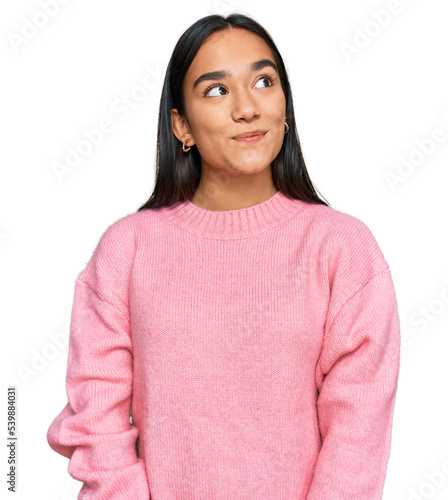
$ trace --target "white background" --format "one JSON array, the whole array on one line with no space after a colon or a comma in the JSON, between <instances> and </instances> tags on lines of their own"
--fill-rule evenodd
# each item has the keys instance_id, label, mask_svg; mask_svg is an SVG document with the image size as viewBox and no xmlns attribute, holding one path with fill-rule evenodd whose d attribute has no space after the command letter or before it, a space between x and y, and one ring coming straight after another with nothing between
<instances>
[{"instance_id":1,"label":"white background","mask_svg":"<svg viewBox=\"0 0 448 500\"><path fill-rule=\"evenodd\" d=\"M398 300L402 337L400 376L394 417L391 449L383 500L446 499L448 494L448 452L447 355L448 295L447 176L448 140L447 0L366 1L352 0L304 2L234 0L185 2L70 0L42 25L43 4L56 0L1 2L1 121L0 236L2 365L5 369L1 416L4 436L2 498L6 489L6 401L8 385L18 386L18 493L7 496L17 499L75 500L82 484L68 476L68 460L51 450L46 440L46 430L67 401L65 386L68 346L58 347L67 338L75 279L87 263L102 233L116 220L135 211L147 200L153 189L157 117L164 72L177 39L196 19L213 13L237 11L251 15L271 33L284 59L291 81L300 140L312 182L334 208L360 218L373 232L390 266ZM84 139L83 130L96 129L104 118L111 118L115 127L78 165L59 179L52 165L65 161L66 151ZM112 106L124 94L133 95L149 73L154 88L123 117ZM388 25L372 24L376 12L393 10ZM426 144L438 128L441 139L423 153L416 143ZM17 40L33 20L41 24L28 39ZM399 170L400 158L414 164L414 169ZM348 59L343 44L360 47ZM390 183L385 176L389 171L399 182Z\"/></svg>"}]
</instances>

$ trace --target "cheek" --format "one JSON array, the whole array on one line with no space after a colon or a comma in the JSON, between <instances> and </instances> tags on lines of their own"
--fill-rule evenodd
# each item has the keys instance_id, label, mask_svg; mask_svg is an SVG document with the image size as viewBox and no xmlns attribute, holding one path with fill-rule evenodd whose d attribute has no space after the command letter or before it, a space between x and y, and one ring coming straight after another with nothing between
<instances>
[{"instance_id":1,"label":"cheek","mask_svg":"<svg viewBox=\"0 0 448 500\"><path fill-rule=\"evenodd\" d=\"M269 120L272 126L281 128L284 124L286 115L285 101L279 98L274 101L270 103L269 107L265 107L265 113Z\"/></svg>"},{"instance_id":2,"label":"cheek","mask_svg":"<svg viewBox=\"0 0 448 500\"><path fill-rule=\"evenodd\" d=\"M280 98L277 104L276 109L276 113L280 122L284 123L286 116L286 102L284 97Z\"/></svg>"},{"instance_id":3,"label":"cheek","mask_svg":"<svg viewBox=\"0 0 448 500\"><path fill-rule=\"evenodd\" d=\"M286 110L284 106L284 102L279 98L277 102L273 103L269 110L269 117L272 125L276 128L283 130L285 122L286 114Z\"/></svg>"},{"instance_id":4,"label":"cheek","mask_svg":"<svg viewBox=\"0 0 448 500\"><path fill-rule=\"evenodd\" d=\"M191 115L190 124L190 128L196 142L207 144L207 138L209 138L216 135L218 127L219 121L216 116L214 116L210 113L197 111L198 112Z\"/></svg>"}]
</instances>

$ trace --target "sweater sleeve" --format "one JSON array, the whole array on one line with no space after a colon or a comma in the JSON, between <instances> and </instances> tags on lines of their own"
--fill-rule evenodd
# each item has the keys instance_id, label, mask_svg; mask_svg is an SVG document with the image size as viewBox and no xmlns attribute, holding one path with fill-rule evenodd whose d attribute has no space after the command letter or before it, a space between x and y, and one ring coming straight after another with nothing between
<instances>
[{"instance_id":1,"label":"sweater sleeve","mask_svg":"<svg viewBox=\"0 0 448 500\"><path fill-rule=\"evenodd\" d=\"M393 415L399 370L400 332L398 310L394 287L389 268L369 230L358 221L353 232L347 232L343 250L335 253L331 271L332 297L329 310L330 320L326 328L323 345L316 369L318 421L322 442L307 500L381 500L390 450Z\"/></svg>"},{"instance_id":2,"label":"sweater sleeve","mask_svg":"<svg viewBox=\"0 0 448 500\"><path fill-rule=\"evenodd\" d=\"M127 292L129 280L128 276L132 249L126 242L125 224L120 222L108 229L98 245L87 268L77 277L71 319L66 387L68 402L51 424L47 432L47 441L54 451L70 459L68 471L72 477L84 483L79 494L78 499L110 500L127 498L146 500L150 497L144 461L137 455L136 444L140 429L130 424L133 379L133 360Z\"/></svg>"}]
</instances>

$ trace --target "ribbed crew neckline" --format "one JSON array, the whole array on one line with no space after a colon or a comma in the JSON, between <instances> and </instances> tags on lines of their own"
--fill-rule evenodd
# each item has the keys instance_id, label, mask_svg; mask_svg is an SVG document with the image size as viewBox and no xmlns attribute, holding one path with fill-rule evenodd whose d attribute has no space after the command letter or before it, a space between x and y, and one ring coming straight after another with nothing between
<instances>
[{"instance_id":1,"label":"ribbed crew neckline","mask_svg":"<svg viewBox=\"0 0 448 500\"><path fill-rule=\"evenodd\" d=\"M174 223L186 230L199 236L221 239L232 239L252 236L274 227L295 215L302 208L304 201L289 198L278 190L272 197L256 205L239 209L223 211L213 211L201 208L197 206L188 199L170 207L163 207L161 212Z\"/></svg>"}]
</instances>

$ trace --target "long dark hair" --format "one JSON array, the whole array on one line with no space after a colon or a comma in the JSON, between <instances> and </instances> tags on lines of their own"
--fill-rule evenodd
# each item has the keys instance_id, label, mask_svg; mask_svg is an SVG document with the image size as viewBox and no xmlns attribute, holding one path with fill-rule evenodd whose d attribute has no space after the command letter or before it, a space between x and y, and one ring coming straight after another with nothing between
<instances>
[{"instance_id":1,"label":"long dark hair","mask_svg":"<svg viewBox=\"0 0 448 500\"><path fill-rule=\"evenodd\" d=\"M261 37L271 49L279 72L282 88L286 98L286 114L289 131L285 136L281 150L272 163L272 171L273 181L277 189L290 198L329 206L328 202L320 199L308 175L301 149L296 127L291 89L283 60L274 42L268 32L255 20L245 15L234 13L226 17L214 14L201 18L188 28L179 39L174 49L166 71L159 108L156 160L156 179L153 192L147 202L138 209L138 211L146 209L172 205L191 198L199 184L201 173L201 157L195 144L187 154L182 151L182 144L174 135L171 124L171 109L176 107L181 115L185 113L185 103L182 90L186 73L201 46L211 34L234 27L248 30Z\"/></svg>"}]
</instances>

